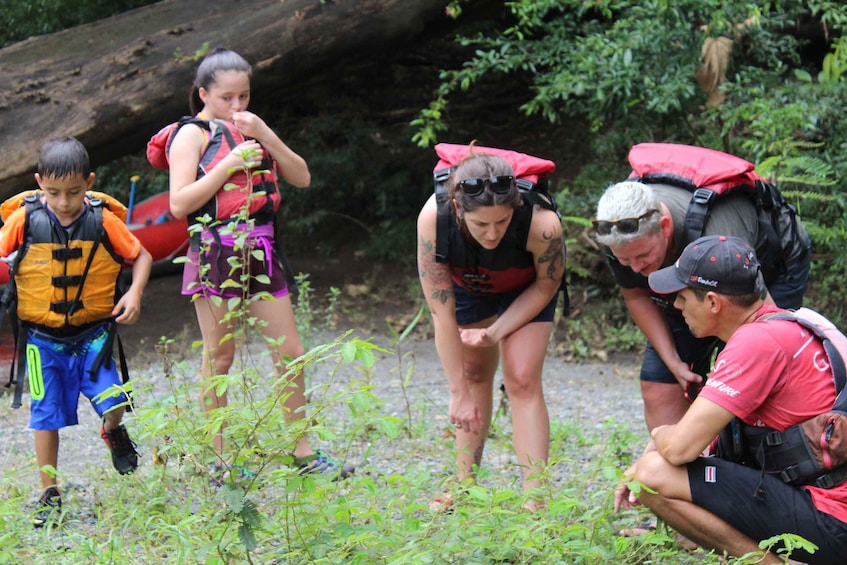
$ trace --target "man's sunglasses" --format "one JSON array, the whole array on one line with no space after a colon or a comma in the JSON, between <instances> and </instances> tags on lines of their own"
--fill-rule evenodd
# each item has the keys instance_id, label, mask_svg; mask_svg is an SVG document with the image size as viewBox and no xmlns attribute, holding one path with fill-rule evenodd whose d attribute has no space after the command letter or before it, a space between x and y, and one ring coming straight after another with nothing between
<instances>
[{"instance_id":1,"label":"man's sunglasses","mask_svg":"<svg viewBox=\"0 0 847 565\"><path fill-rule=\"evenodd\" d=\"M614 227L619 233L628 234L636 233L639 229L641 220L647 219L655 213L659 213L658 209L652 209L636 218L626 218L614 221L610 221L593 219L592 224L597 234L602 236L609 235Z\"/></svg>"},{"instance_id":2,"label":"man's sunglasses","mask_svg":"<svg viewBox=\"0 0 847 565\"><path fill-rule=\"evenodd\" d=\"M508 194L512 187L514 182L514 176L493 176L488 178L472 178L459 181L458 184L466 195L472 196L476 196L482 193L487 186L493 193L502 195Z\"/></svg>"}]
</instances>

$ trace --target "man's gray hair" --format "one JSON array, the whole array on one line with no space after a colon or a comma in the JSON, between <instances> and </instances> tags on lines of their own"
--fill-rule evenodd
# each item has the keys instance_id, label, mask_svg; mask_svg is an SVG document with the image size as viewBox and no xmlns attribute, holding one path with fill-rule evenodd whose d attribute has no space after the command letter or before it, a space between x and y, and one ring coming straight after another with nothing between
<instances>
[{"instance_id":1,"label":"man's gray hair","mask_svg":"<svg viewBox=\"0 0 847 565\"><path fill-rule=\"evenodd\" d=\"M603 245L611 247L619 246L650 234L659 232L662 213L661 203L650 186L636 181L624 181L609 186L601 197L597 205L596 220L607 221L615 221L630 218L639 218L651 210L658 210L659 214L653 214L641 220L638 231L632 233L622 233L613 228L610 233L605 235L596 234L597 241Z\"/></svg>"}]
</instances>

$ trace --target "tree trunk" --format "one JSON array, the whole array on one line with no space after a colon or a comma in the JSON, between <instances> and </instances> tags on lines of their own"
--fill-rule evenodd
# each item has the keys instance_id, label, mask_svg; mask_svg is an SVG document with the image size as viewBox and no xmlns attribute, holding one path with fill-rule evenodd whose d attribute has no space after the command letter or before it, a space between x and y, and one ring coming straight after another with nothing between
<instances>
[{"instance_id":1,"label":"tree trunk","mask_svg":"<svg viewBox=\"0 0 847 565\"><path fill-rule=\"evenodd\" d=\"M208 49L221 46L240 52L254 67L253 87L257 93L274 92L279 97L296 93L305 79L343 68L345 61L362 60L399 49L432 28L450 24L443 11L448 0L170 0L55 34L35 37L0 50L0 198L32 186L38 148L49 138L65 135L77 136L88 148L94 166L139 149L163 125L188 112L187 96L199 58Z\"/></svg>"}]
</instances>

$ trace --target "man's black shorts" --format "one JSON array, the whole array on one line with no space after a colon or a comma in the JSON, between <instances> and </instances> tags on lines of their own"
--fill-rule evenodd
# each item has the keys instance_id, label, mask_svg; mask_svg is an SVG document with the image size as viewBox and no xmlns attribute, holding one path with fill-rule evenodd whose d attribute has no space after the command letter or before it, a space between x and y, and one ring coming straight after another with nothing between
<instances>
[{"instance_id":1,"label":"man's black shorts","mask_svg":"<svg viewBox=\"0 0 847 565\"><path fill-rule=\"evenodd\" d=\"M790 557L795 560L823 565L847 565L847 524L830 515L816 510L806 489L789 486L776 477L764 474L760 471L717 458L697 458L687 465L692 502L729 523L733 527L754 540L761 541L783 533L798 534L820 548L812 555L797 549Z\"/></svg>"}]
</instances>

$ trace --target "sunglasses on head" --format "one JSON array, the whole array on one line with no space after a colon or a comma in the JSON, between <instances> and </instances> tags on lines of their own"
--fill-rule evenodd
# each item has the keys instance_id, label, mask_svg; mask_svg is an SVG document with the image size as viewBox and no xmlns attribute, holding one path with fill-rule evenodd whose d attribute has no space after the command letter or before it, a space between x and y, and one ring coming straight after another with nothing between
<instances>
[{"instance_id":1,"label":"sunglasses on head","mask_svg":"<svg viewBox=\"0 0 847 565\"><path fill-rule=\"evenodd\" d=\"M482 193L487 186L493 193L503 195L509 192L514 182L514 176L494 176L487 178L472 178L459 181L458 184L466 195L472 196L476 196Z\"/></svg>"},{"instance_id":2,"label":"sunglasses on head","mask_svg":"<svg viewBox=\"0 0 847 565\"><path fill-rule=\"evenodd\" d=\"M620 233L627 234L638 232L641 220L647 219L655 213L660 211L656 209L652 209L636 218L626 218L614 221L599 220L593 219L592 224L597 234L605 236L610 234L613 227Z\"/></svg>"}]
</instances>

